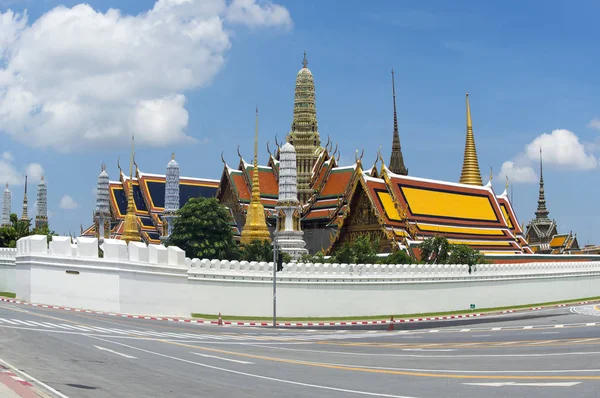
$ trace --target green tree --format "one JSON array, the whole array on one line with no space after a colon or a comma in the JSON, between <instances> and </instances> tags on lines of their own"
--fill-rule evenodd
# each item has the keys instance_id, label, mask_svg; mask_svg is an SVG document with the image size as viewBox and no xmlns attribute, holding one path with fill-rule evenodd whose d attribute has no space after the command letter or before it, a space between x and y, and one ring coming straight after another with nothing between
<instances>
[{"instance_id":1,"label":"green tree","mask_svg":"<svg viewBox=\"0 0 600 398\"><path fill-rule=\"evenodd\" d=\"M312 263L314 264L319 263L323 264L324 263L329 263L328 259L325 259L325 255L323 251L318 251L315 255L307 254L303 255L299 260L299 262L306 263Z\"/></svg>"},{"instance_id":2,"label":"green tree","mask_svg":"<svg viewBox=\"0 0 600 398\"><path fill-rule=\"evenodd\" d=\"M232 220L229 211L214 198L192 198L177 212L178 216L173 222L173 231L166 244L177 246L186 252L186 256L191 258L224 259L236 259L240 254L234 239L231 224Z\"/></svg>"},{"instance_id":3,"label":"green tree","mask_svg":"<svg viewBox=\"0 0 600 398\"><path fill-rule=\"evenodd\" d=\"M378 258L377 253L379 244L378 239L372 242L368 236L360 236L351 242L346 242L334 252L330 260L331 263L362 264L373 264L378 262Z\"/></svg>"},{"instance_id":4,"label":"green tree","mask_svg":"<svg viewBox=\"0 0 600 398\"><path fill-rule=\"evenodd\" d=\"M477 264L481 264L486 262L484 255L477 250L465 245L459 244L451 245L450 249L450 253L448 263L453 264L467 264L469 267L469 273L473 272L472 271L472 267Z\"/></svg>"},{"instance_id":5,"label":"green tree","mask_svg":"<svg viewBox=\"0 0 600 398\"><path fill-rule=\"evenodd\" d=\"M16 241L23 237L30 235L30 220L20 220L15 213L11 213L10 218L10 226L7 226L0 228L0 247L9 247L13 248L16 247Z\"/></svg>"},{"instance_id":6,"label":"green tree","mask_svg":"<svg viewBox=\"0 0 600 398\"><path fill-rule=\"evenodd\" d=\"M380 260L380 263L385 264L411 264L415 262L414 259L403 250L397 250L386 257L385 257Z\"/></svg>"},{"instance_id":7,"label":"green tree","mask_svg":"<svg viewBox=\"0 0 600 398\"><path fill-rule=\"evenodd\" d=\"M441 236L434 236L423 241L420 246L421 250L421 261L431 264L445 264L448 262L448 258L450 250L450 245L448 241L445 237Z\"/></svg>"}]
</instances>

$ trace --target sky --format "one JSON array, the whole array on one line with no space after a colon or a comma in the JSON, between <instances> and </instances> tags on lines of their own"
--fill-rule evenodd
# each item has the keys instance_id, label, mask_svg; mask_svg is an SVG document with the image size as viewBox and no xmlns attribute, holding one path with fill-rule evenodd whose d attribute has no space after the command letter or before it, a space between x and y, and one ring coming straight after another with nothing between
<instances>
[{"instance_id":1,"label":"sky","mask_svg":"<svg viewBox=\"0 0 600 398\"><path fill-rule=\"evenodd\" d=\"M576 232L581 244L600 244L600 220L595 212L600 189L600 108L597 40L600 35L600 2L582 0L576 3L548 0L541 8L538 1L373 1L366 7L363 1L346 0L343 7L334 1L188 0L91 0L86 3L69 0L0 0L0 184L8 182L12 191L12 211L20 214L25 172L29 175L29 201L34 202L36 186L43 173L47 183L50 228L63 235L91 225L97 175L103 161L112 180L118 180L117 158L127 170L132 133L136 138L136 161L142 172L163 173L174 150L183 176L219 179L223 169L220 152L230 165L238 165L237 145L247 161L252 158L255 108L259 107L260 162L267 163L266 142L284 138L291 128L295 77L302 64L304 50L315 79L317 111L321 139L339 143L342 165L353 163L355 151L365 149L363 164L373 164L379 147L389 160L393 127L390 69L395 69L399 130L405 162L411 176L457 182L460 176L465 140L465 92L469 92L474 132L482 177L487 182L491 172L496 193L504 191L507 175L518 220L528 224L537 206L540 147L543 151L547 206L561 233Z\"/></svg>"}]
</instances>

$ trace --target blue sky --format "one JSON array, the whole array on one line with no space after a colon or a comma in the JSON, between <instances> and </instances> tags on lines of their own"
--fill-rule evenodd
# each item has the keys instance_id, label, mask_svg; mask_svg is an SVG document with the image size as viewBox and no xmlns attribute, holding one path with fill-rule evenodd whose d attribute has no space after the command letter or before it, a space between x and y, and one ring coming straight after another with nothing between
<instances>
[{"instance_id":1,"label":"blue sky","mask_svg":"<svg viewBox=\"0 0 600 398\"><path fill-rule=\"evenodd\" d=\"M131 133L136 131L138 165L143 172L162 173L174 150L184 175L219 179L222 169L221 150L229 164L237 164L237 144L246 158L251 159L255 104L260 108L260 145L263 162L266 158L266 142L277 134L282 140L291 125L295 75L301 66L302 52L307 51L309 66L314 75L320 135L339 143L343 165L353 162L355 149L365 149L365 163L373 162L379 145L388 159L392 136L391 68L395 68L399 127L405 161L411 175L456 182L460 177L465 133L465 91L469 92L480 167L485 181L492 166L495 192L502 193L507 174L513 186L514 204L519 220L527 223L535 214L539 178L537 152L544 147L546 194L551 217L557 220L560 232L576 231L581 243L600 243L600 231L594 211L598 194L600 115L597 40L600 30L596 20L600 3L582 0L574 6L562 1L547 1L542 8L537 1L480 2L476 1L446 2L377 1L367 9L364 2L296 1L256 2L249 0L177 5L175 0L89 1L85 7L77 1L0 1L3 13L0 23L1 68L0 91L0 182L14 179L29 168L33 178L43 170L47 180L51 228L62 234L90 224L94 203L93 191L102 160L107 163L110 179L117 179L117 158L127 159ZM20 212L23 186L12 183L13 211ZM20 13L27 9L27 21L8 10ZM77 204L64 202L60 204L66 194ZM30 201L36 186L30 183Z\"/></svg>"}]
</instances>

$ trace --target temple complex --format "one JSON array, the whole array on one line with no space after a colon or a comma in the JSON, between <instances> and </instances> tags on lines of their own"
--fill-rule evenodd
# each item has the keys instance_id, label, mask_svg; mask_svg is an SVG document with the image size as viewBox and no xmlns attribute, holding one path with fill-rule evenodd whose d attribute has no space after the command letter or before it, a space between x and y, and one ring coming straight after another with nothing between
<instances>
[{"instance_id":1,"label":"temple complex","mask_svg":"<svg viewBox=\"0 0 600 398\"><path fill-rule=\"evenodd\" d=\"M8 183L6 183L5 188L3 192L3 198L2 213L0 223L0 227L7 226L11 225L10 219L11 209L11 193Z\"/></svg>"},{"instance_id":2,"label":"temple complex","mask_svg":"<svg viewBox=\"0 0 600 398\"><path fill-rule=\"evenodd\" d=\"M35 220L35 228L39 229L48 226L47 197L47 189L45 181L43 175L39 184L38 183L37 198L37 208Z\"/></svg>"},{"instance_id":3,"label":"temple complex","mask_svg":"<svg viewBox=\"0 0 600 398\"><path fill-rule=\"evenodd\" d=\"M483 185L476 148L469 97L466 93L466 128L464 156L459 182L449 182L409 176L402 152L396 106L395 77L392 70L393 123L390 162L387 166L380 151L373 165L365 166L363 160L364 151L356 151L354 164L339 165L340 153L330 139L322 146L317 121L314 78L305 55L296 78L291 129L284 143L275 142L274 151L267 142L268 161L261 165L258 158L258 117L257 113L253 160L247 163L238 148L239 161L231 165L221 156L223 167L220 180L179 177L179 166L173 157L167 166L165 175L143 173L133 159L129 177L119 168L119 180L107 182L110 222L105 230L110 237L126 240L134 234L147 243L158 243L171 233L170 226L177 210L193 197L215 197L228 208L232 216L231 226L236 238L245 244L253 240L271 240L275 232L295 237L287 249L299 255L307 249L311 254L320 251L330 253L342 244L366 235L379 243L380 252L390 252L399 248L418 258L420 242L431 236L443 235L452 243L468 245L479 250L490 258L497 256L520 256L535 253L574 253L578 248L575 234L557 235L556 223L548 218L543 187L543 177L540 169L540 197L535 219L529 224L525 233L517 218L506 190L498 196L490 183ZM98 235L98 221L83 233L89 236ZM295 159L295 191L291 186L292 155Z\"/></svg>"}]
</instances>

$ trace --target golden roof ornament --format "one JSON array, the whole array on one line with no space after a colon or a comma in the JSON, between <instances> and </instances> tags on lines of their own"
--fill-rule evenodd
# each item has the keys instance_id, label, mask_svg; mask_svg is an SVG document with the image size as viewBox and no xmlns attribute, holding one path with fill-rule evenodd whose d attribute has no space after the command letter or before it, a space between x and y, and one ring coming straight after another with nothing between
<instances>
[{"instance_id":1,"label":"golden roof ornament","mask_svg":"<svg viewBox=\"0 0 600 398\"><path fill-rule=\"evenodd\" d=\"M264 207L260 200L259 172L258 167L258 106L256 112L255 138L254 147L254 156L252 182L252 189L251 200L248 206L246 217L246 221L241 233L240 242L243 244L248 244L255 240L262 241L270 241L270 234L266 222Z\"/></svg>"},{"instance_id":2,"label":"golden roof ornament","mask_svg":"<svg viewBox=\"0 0 600 398\"><path fill-rule=\"evenodd\" d=\"M478 161L474 137L472 125L470 107L468 93L466 93L467 130L463 164L460 180L460 183L465 184L483 186Z\"/></svg>"},{"instance_id":3,"label":"golden roof ornament","mask_svg":"<svg viewBox=\"0 0 600 398\"><path fill-rule=\"evenodd\" d=\"M124 223L124 230L121 239L128 243L131 241L137 242L141 240L140 234L137 222L137 218L135 214L135 208L133 194L133 176L134 154L134 135L132 135L132 143L130 163L130 173L129 180L128 199L127 212L125 216Z\"/></svg>"}]
</instances>

